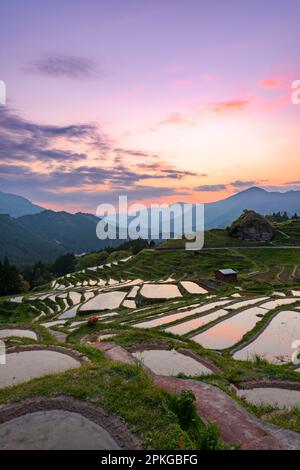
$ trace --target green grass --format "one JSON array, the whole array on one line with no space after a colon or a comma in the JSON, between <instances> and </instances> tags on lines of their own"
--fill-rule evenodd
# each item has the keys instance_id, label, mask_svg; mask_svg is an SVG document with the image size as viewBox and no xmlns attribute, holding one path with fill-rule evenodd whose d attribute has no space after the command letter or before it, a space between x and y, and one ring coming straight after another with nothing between
<instances>
[{"instance_id":1,"label":"green grass","mask_svg":"<svg viewBox=\"0 0 300 470\"><path fill-rule=\"evenodd\" d=\"M141 367L134 365L126 365L103 359L97 350L93 350L93 363L84 365L79 369L67 371L63 374L58 374L35 379L27 383L0 390L0 403L16 402L31 397L58 395L58 394L69 395L81 400L90 400L103 406L107 411L115 413L123 418L128 424L131 430L139 436L144 448L167 450L182 449L224 448L215 429L210 427L206 428L199 419L187 426L182 426L181 417L174 404L177 399L162 391L155 386L150 378ZM191 412L195 413L194 404ZM81 348L85 352L89 351L85 348Z\"/></svg>"},{"instance_id":2,"label":"green grass","mask_svg":"<svg viewBox=\"0 0 300 470\"><path fill-rule=\"evenodd\" d=\"M27 322L31 320L38 315L38 312L28 304L26 303L1 302L0 302L0 326L3 322L5 324L10 323L14 323Z\"/></svg>"},{"instance_id":3,"label":"green grass","mask_svg":"<svg viewBox=\"0 0 300 470\"><path fill-rule=\"evenodd\" d=\"M205 349L186 337L176 336L158 329L144 330L132 327L132 322L176 310L185 305L202 301L201 297L185 295L178 303L173 305L172 301L162 302L134 315L124 308L118 309L120 315L108 324L99 322L93 327L84 325L67 337L66 347L78 349L91 359L91 363L76 370L53 376L44 377L6 390L0 390L0 402L14 401L33 396L64 393L82 399L90 399L100 404L107 410L122 416L133 431L139 435L144 447L159 449L214 449L223 447L216 430L210 426L206 427L193 413L193 399L191 395L175 396L158 389L140 367L124 365L107 360L96 348L79 345L80 338L93 332L107 330L120 331L112 340L127 349L139 344L154 343L169 348L186 347L215 365L219 372L210 376L195 377L195 379L214 384L231 395L257 416L286 428L300 431L299 409L281 412L271 407L255 407L242 401L232 394L229 387L231 383L238 384L251 380L291 380L300 383L300 374L294 371L287 365L274 365L260 359L253 362L237 361L232 358L229 349L220 353ZM300 264L300 249L230 247L225 249L204 249L195 254L182 250L144 250L126 263L106 268L100 272L75 273L68 281L105 278L126 279L142 278L153 282L171 276L177 279L193 279L207 285L218 295L229 295L235 291L234 286L241 285L245 294L269 294L275 289L287 292L292 288L300 288L296 278L292 280L291 275ZM0 325L32 327L39 333L41 344L57 344L56 340L42 327L30 322L42 311L49 312L47 307L64 306L63 301L58 299L55 303L48 300L32 302L39 310L32 309L27 300L22 304L0 302ZM234 284L216 282L213 275L217 269L229 267L238 270L238 282ZM259 321L254 328L243 337L241 343L251 339L278 310L274 310ZM228 237L225 231L214 230L210 232L207 243L213 245L224 243ZM33 341L10 337L7 345L28 344ZM260 273L253 276L248 275L256 270ZM186 423L184 409L189 418ZM60 281L67 284L67 278ZM66 328L56 328L67 332ZM44 319L54 316L48 314Z\"/></svg>"}]
</instances>

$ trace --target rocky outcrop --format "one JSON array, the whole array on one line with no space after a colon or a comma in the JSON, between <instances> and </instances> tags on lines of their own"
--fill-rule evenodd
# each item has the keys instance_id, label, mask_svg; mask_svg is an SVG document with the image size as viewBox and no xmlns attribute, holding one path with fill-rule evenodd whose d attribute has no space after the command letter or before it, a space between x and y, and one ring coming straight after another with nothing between
<instances>
[{"instance_id":1,"label":"rocky outcrop","mask_svg":"<svg viewBox=\"0 0 300 470\"><path fill-rule=\"evenodd\" d=\"M243 240L256 241L271 241L275 234L275 229L271 223L263 216L259 214L254 211L245 210L237 220L232 223L228 230L229 234L233 237Z\"/></svg>"}]
</instances>

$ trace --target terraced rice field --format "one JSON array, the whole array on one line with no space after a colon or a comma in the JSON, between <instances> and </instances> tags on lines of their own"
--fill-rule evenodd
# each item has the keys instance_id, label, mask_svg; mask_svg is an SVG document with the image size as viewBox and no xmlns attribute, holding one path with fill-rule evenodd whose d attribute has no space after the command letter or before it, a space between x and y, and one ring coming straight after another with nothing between
<instances>
[{"instance_id":1,"label":"terraced rice field","mask_svg":"<svg viewBox=\"0 0 300 470\"><path fill-rule=\"evenodd\" d=\"M171 285L163 284L164 285L156 284L146 284L144 285L143 285L140 291L140 295L145 298L149 300L154 299L161 299L165 300L183 296L182 295L176 285L169 284Z\"/></svg>"},{"instance_id":2,"label":"terraced rice field","mask_svg":"<svg viewBox=\"0 0 300 470\"><path fill-rule=\"evenodd\" d=\"M0 389L9 386L15 385L19 383L27 381L33 378L42 376L48 374L61 372L70 369L80 367L80 362L67 354L56 351L44 349L46 350L31 350L6 354L6 366L1 369L0 382Z\"/></svg>"},{"instance_id":3,"label":"terraced rice field","mask_svg":"<svg viewBox=\"0 0 300 470\"><path fill-rule=\"evenodd\" d=\"M111 292L107 292L99 294L98 295L81 306L80 312L92 311L103 310L109 310L114 309L119 307L126 296L126 292L120 291L115 291Z\"/></svg>"},{"instance_id":4,"label":"terraced rice field","mask_svg":"<svg viewBox=\"0 0 300 470\"><path fill-rule=\"evenodd\" d=\"M270 405L280 409L287 408L291 408L295 406L300 407L300 390L291 390L282 388L270 387L257 387L257 388L242 390L242 389L238 391L238 396L255 405Z\"/></svg>"},{"instance_id":5,"label":"terraced rice field","mask_svg":"<svg viewBox=\"0 0 300 470\"><path fill-rule=\"evenodd\" d=\"M33 413L29 413L8 421L0 425L0 450L72 450L76 449L85 450L118 450L120 447L110 434L102 427L78 413L62 410L51 410L47 411L38 411Z\"/></svg>"},{"instance_id":6,"label":"terraced rice field","mask_svg":"<svg viewBox=\"0 0 300 470\"><path fill-rule=\"evenodd\" d=\"M186 375L208 375L212 373L210 369L194 359L178 352L174 350L166 351L168 350L147 350L143 351L139 351L132 354L153 372L160 375L176 375L183 372Z\"/></svg>"},{"instance_id":7,"label":"terraced rice field","mask_svg":"<svg viewBox=\"0 0 300 470\"><path fill-rule=\"evenodd\" d=\"M0 329L0 339L10 337L30 338L31 339L38 340L37 335L34 331L23 329L19 329L15 328L13 329Z\"/></svg>"},{"instance_id":8,"label":"terraced rice field","mask_svg":"<svg viewBox=\"0 0 300 470\"><path fill-rule=\"evenodd\" d=\"M228 348L239 342L246 333L252 329L261 318L266 314L266 310L259 307L251 307L223 321L203 332L191 338L192 339L206 348L211 349L223 349Z\"/></svg>"},{"instance_id":9,"label":"terraced rice field","mask_svg":"<svg viewBox=\"0 0 300 470\"><path fill-rule=\"evenodd\" d=\"M234 353L233 357L238 360L255 360L256 355L257 356L261 357L272 363L279 364L287 363L291 362L294 350L292 347L292 343L300 338L300 312L294 311L282 311L275 316L261 334L250 343L238 351Z\"/></svg>"},{"instance_id":10,"label":"terraced rice field","mask_svg":"<svg viewBox=\"0 0 300 470\"><path fill-rule=\"evenodd\" d=\"M180 284L189 294L207 294L208 292L208 291L194 282L190 281L181 281Z\"/></svg>"},{"instance_id":11,"label":"terraced rice field","mask_svg":"<svg viewBox=\"0 0 300 470\"><path fill-rule=\"evenodd\" d=\"M193 256L175 253L158 255L158 260L151 264L153 254L148 252L123 262L111 262L62 277L42 292L18 297L5 304L1 312L0 338L4 338L10 348L25 343L27 350L9 349L7 356L7 365L0 377L0 388L23 383L38 377L49 385L47 375L55 381L55 389L60 382L62 373L70 369L66 376L75 385L72 389L93 397L94 384L88 391L88 367L82 367L77 351L95 351L89 356L92 363L91 376L99 360L105 369L105 379L101 384L101 391L120 373L118 384L125 382L128 388L135 381L138 373L114 365L115 355L107 362L102 354L114 344L119 353L133 361L137 359L143 363L147 372L174 379L177 374L201 378L201 384L213 379L215 386L227 387L229 377L234 377L237 382L248 375L270 378L270 371L264 363L257 361L256 355L274 364L292 379L300 372L291 362L292 342L300 338L300 286L277 283L275 287L258 288L249 273L256 263L261 271L265 265L265 259L257 259L256 249L251 262L252 252L244 250L237 255L232 249L230 259L246 268L240 276L248 281L241 285L220 283L208 276L216 261L212 255L225 262L224 254L206 252ZM77 417L65 415L65 428L62 422L61 433L67 433L69 419L74 422L75 436L69 435L65 439L51 439L50 432L56 424L56 415L34 416L29 413L19 421L7 423L7 427L0 426L0 448L10 448L5 436L9 430L14 429L14 445L22 449L22 440L29 446L34 445L30 439L26 441L26 434L18 433L19 422L26 430L27 422L35 424L48 448L57 447L60 440L63 449L80 438L83 448L118 448L118 444L101 430ZM239 390L238 395L255 405L263 402L280 408L297 404L299 392L262 386L255 389ZM27 316L20 318L19 325L11 315L8 321L2 321L9 309L8 304L16 310L23 309ZM270 271L279 272L285 264L275 261ZM204 267L201 276L195 274L202 262ZM80 436L93 432L93 441ZM293 272L296 260L289 266L289 272ZM84 385L76 382L82 374ZM57 345L63 343L66 348L62 351ZM107 371L111 366L113 370L108 379ZM121 399L119 395L117 400L113 400L113 407ZM82 430L76 427L79 422ZM213 374L213 378L204 377Z\"/></svg>"}]
</instances>

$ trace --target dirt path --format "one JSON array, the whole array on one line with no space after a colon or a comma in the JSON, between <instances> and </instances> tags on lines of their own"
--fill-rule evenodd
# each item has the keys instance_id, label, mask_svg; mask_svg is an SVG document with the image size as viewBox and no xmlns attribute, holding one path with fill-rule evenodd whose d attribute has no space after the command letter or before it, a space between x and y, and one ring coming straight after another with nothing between
<instances>
[{"instance_id":1,"label":"dirt path","mask_svg":"<svg viewBox=\"0 0 300 470\"><path fill-rule=\"evenodd\" d=\"M251 414L231 397L215 386L198 381L173 377L162 376L151 374L156 385L170 392L179 393L184 390L192 390L196 399L196 408L200 417L208 422L215 424L220 431L222 439L228 444L238 445L241 450L300 450L300 434L263 422ZM111 342L97 343L97 348L103 351L105 355L111 359L130 364L136 363L134 357L125 349Z\"/></svg>"},{"instance_id":2,"label":"dirt path","mask_svg":"<svg viewBox=\"0 0 300 470\"><path fill-rule=\"evenodd\" d=\"M154 376L154 382L159 386L171 392L179 393L184 390L192 390L196 399L196 408L198 413L201 418L209 422L217 425L224 442L231 444L237 444L241 450L263 450L276 449L280 450L287 449L300 449L300 436L296 433L266 424L249 413L240 405L228 395L218 388L203 382L172 377L160 376Z\"/></svg>"}]
</instances>

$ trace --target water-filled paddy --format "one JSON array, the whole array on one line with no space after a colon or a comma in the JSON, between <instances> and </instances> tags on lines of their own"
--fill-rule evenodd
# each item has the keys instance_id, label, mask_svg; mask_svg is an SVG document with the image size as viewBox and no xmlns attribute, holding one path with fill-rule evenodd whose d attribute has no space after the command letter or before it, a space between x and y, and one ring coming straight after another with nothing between
<instances>
[{"instance_id":1,"label":"water-filled paddy","mask_svg":"<svg viewBox=\"0 0 300 470\"><path fill-rule=\"evenodd\" d=\"M99 335L97 338L98 341L102 341L108 339L109 339L117 335L117 333L104 333L106 334Z\"/></svg>"},{"instance_id":2,"label":"water-filled paddy","mask_svg":"<svg viewBox=\"0 0 300 470\"><path fill-rule=\"evenodd\" d=\"M261 318L260 316L266 315L267 311L258 307L252 307L237 314L232 317L227 319L203 332L191 338L194 341L209 349L224 349L232 346L239 341L240 341L245 334L252 329Z\"/></svg>"},{"instance_id":3,"label":"water-filled paddy","mask_svg":"<svg viewBox=\"0 0 300 470\"><path fill-rule=\"evenodd\" d=\"M22 329L0 329L0 338L13 337L11 336L28 338L32 339L37 340L37 335L34 331Z\"/></svg>"},{"instance_id":4,"label":"water-filled paddy","mask_svg":"<svg viewBox=\"0 0 300 470\"><path fill-rule=\"evenodd\" d=\"M51 410L49 411L41 411L30 413L0 424L0 450L71 450L75 449L82 450L116 450L120 448L111 435L102 427L83 416L77 413L61 410Z\"/></svg>"},{"instance_id":5,"label":"water-filled paddy","mask_svg":"<svg viewBox=\"0 0 300 470\"><path fill-rule=\"evenodd\" d=\"M94 297L94 292L92 291L85 291L84 294L84 298L85 300L83 301L88 301L90 299Z\"/></svg>"},{"instance_id":6,"label":"water-filled paddy","mask_svg":"<svg viewBox=\"0 0 300 470\"><path fill-rule=\"evenodd\" d=\"M234 303L227 307L226 308L226 309L231 310L235 310L249 306L269 299L268 297L259 297L261 298L252 299L248 299L240 302Z\"/></svg>"},{"instance_id":7,"label":"water-filled paddy","mask_svg":"<svg viewBox=\"0 0 300 470\"><path fill-rule=\"evenodd\" d=\"M223 305L228 303L228 300L224 300L205 304L206 305L197 305L194 309L193 306L184 307L180 311L173 314L161 316L161 315L153 319L147 320L141 323L134 325L135 327L144 328L151 328L171 323L184 318L194 315L198 313L203 313L207 311L211 310L218 306ZM166 331L170 331L168 328ZM188 310L186 309L191 308Z\"/></svg>"},{"instance_id":8,"label":"water-filled paddy","mask_svg":"<svg viewBox=\"0 0 300 470\"><path fill-rule=\"evenodd\" d=\"M23 296L15 296L17 297L13 297L9 299L11 302L20 303L23 301Z\"/></svg>"},{"instance_id":9,"label":"water-filled paddy","mask_svg":"<svg viewBox=\"0 0 300 470\"><path fill-rule=\"evenodd\" d=\"M271 310L277 308L277 307L291 304L297 301L297 299L291 298L293 299L289 299L283 298L285 299L279 298L281 299L272 300L261 305L261 307L266 309Z\"/></svg>"},{"instance_id":10,"label":"water-filled paddy","mask_svg":"<svg viewBox=\"0 0 300 470\"><path fill-rule=\"evenodd\" d=\"M272 363L278 364L291 362L293 353L292 344L294 340L298 340L300 337L300 312L292 311L282 311L275 316L267 327L263 330L261 334L249 344L237 352L233 355L234 359L243 360L253 360L257 355Z\"/></svg>"},{"instance_id":11,"label":"water-filled paddy","mask_svg":"<svg viewBox=\"0 0 300 470\"><path fill-rule=\"evenodd\" d=\"M123 304L122 305L127 308L134 309L136 308L136 304L134 300L124 300Z\"/></svg>"},{"instance_id":12,"label":"water-filled paddy","mask_svg":"<svg viewBox=\"0 0 300 470\"><path fill-rule=\"evenodd\" d=\"M73 305L75 305L79 303L80 303L81 299L81 293L71 291L69 294L69 296L73 303Z\"/></svg>"},{"instance_id":13,"label":"water-filled paddy","mask_svg":"<svg viewBox=\"0 0 300 470\"><path fill-rule=\"evenodd\" d=\"M126 296L127 293L122 291L113 291L99 294L90 300L86 303L82 305L80 311L85 311L102 310L109 309L107 310L118 308Z\"/></svg>"},{"instance_id":14,"label":"water-filled paddy","mask_svg":"<svg viewBox=\"0 0 300 470\"><path fill-rule=\"evenodd\" d=\"M42 327L43 326L47 328L51 328L53 326L62 325L66 323L66 320L53 320L55 321L45 322L47 323L42 323Z\"/></svg>"},{"instance_id":15,"label":"water-filled paddy","mask_svg":"<svg viewBox=\"0 0 300 470\"><path fill-rule=\"evenodd\" d=\"M139 290L139 286L133 286L129 293L128 292L127 298L130 299L135 299L137 294Z\"/></svg>"},{"instance_id":16,"label":"water-filled paddy","mask_svg":"<svg viewBox=\"0 0 300 470\"><path fill-rule=\"evenodd\" d=\"M242 390L238 390L238 396L245 398L245 400L255 405L267 404L278 408L282 408L286 407L290 408L294 406L300 407L300 390L292 390L280 388L266 387L260 387L258 388L248 389Z\"/></svg>"},{"instance_id":17,"label":"water-filled paddy","mask_svg":"<svg viewBox=\"0 0 300 470\"><path fill-rule=\"evenodd\" d=\"M172 298L181 297L182 296L177 286L176 285L156 284L144 284L141 289L140 294L144 297L148 299L168 299Z\"/></svg>"},{"instance_id":18,"label":"water-filled paddy","mask_svg":"<svg viewBox=\"0 0 300 470\"><path fill-rule=\"evenodd\" d=\"M1 368L0 383L0 388L2 388L13 385L39 377L48 374L62 372L68 369L80 367L80 362L67 354L56 351L43 349L45 350L31 350L6 354L6 365Z\"/></svg>"},{"instance_id":19,"label":"water-filled paddy","mask_svg":"<svg viewBox=\"0 0 300 470\"><path fill-rule=\"evenodd\" d=\"M136 358L141 361L151 370L156 374L169 376L178 374L179 373L184 373L187 375L196 375L211 374L212 371L196 360L190 357L173 350L147 350L143 351L139 351L132 353Z\"/></svg>"},{"instance_id":20,"label":"water-filled paddy","mask_svg":"<svg viewBox=\"0 0 300 470\"><path fill-rule=\"evenodd\" d=\"M190 281L181 281L180 284L189 294L206 294L209 292L194 282Z\"/></svg>"},{"instance_id":21,"label":"water-filled paddy","mask_svg":"<svg viewBox=\"0 0 300 470\"><path fill-rule=\"evenodd\" d=\"M60 319L67 319L76 317L78 309L78 306L74 306L64 312L57 317Z\"/></svg>"},{"instance_id":22,"label":"water-filled paddy","mask_svg":"<svg viewBox=\"0 0 300 470\"><path fill-rule=\"evenodd\" d=\"M165 331L178 335L182 335L186 334L203 326L223 316L228 315L227 311L223 309L219 309L215 311L206 315L201 316L179 324L166 328Z\"/></svg>"},{"instance_id":23,"label":"water-filled paddy","mask_svg":"<svg viewBox=\"0 0 300 470\"><path fill-rule=\"evenodd\" d=\"M186 311L182 312L179 312L174 314L157 317L151 320L145 321L134 325L135 327L142 328L153 328L161 325L168 324L183 318L193 315L194 313L190 311Z\"/></svg>"},{"instance_id":24,"label":"water-filled paddy","mask_svg":"<svg viewBox=\"0 0 300 470\"><path fill-rule=\"evenodd\" d=\"M293 296L300 297L300 291L298 290L292 290L291 292Z\"/></svg>"}]
</instances>

